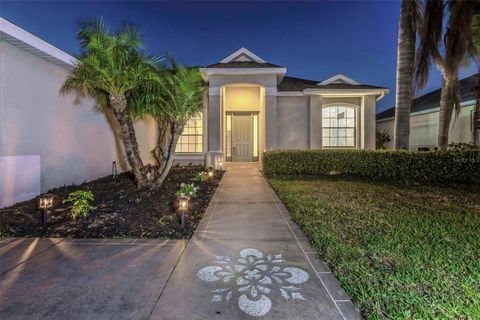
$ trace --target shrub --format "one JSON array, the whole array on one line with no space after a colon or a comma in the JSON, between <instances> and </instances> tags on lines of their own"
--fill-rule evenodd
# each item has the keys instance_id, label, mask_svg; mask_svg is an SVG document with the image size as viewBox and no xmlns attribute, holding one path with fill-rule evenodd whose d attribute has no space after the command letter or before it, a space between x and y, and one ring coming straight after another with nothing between
<instances>
[{"instance_id":1,"label":"shrub","mask_svg":"<svg viewBox=\"0 0 480 320\"><path fill-rule=\"evenodd\" d=\"M94 200L94 197L92 192L88 190L87 191L83 190L77 190L77 191L70 193L67 198L62 202L67 203L73 203L71 207L69 215L72 219L76 219L79 216L85 218L89 216L90 212L96 209L92 204Z\"/></svg>"},{"instance_id":2,"label":"shrub","mask_svg":"<svg viewBox=\"0 0 480 320\"><path fill-rule=\"evenodd\" d=\"M317 176L334 174L344 176L350 176L378 180L392 180L431 183L462 183L471 184L480 182L480 150L472 150L431 151L425 152L388 150L283 150L265 152L263 162L263 171L267 176L278 175L312 175Z\"/></svg>"},{"instance_id":3,"label":"shrub","mask_svg":"<svg viewBox=\"0 0 480 320\"><path fill-rule=\"evenodd\" d=\"M175 195L178 197L185 197L193 198L197 196L198 187L196 187L193 183L189 184L181 183L180 189L176 191Z\"/></svg>"},{"instance_id":4,"label":"shrub","mask_svg":"<svg viewBox=\"0 0 480 320\"><path fill-rule=\"evenodd\" d=\"M209 176L208 178L208 172L207 172L201 171L203 172L198 172L195 176L193 180L196 181L203 181L203 182L208 180Z\"/></svg>"},{"instance_id":5,"label":"shrub","mask_svg":"<svg viewBox=\"0 0 480 320\"><path fill-rule=\"evenodd\" d=\"M471 142L470 143L458 142L457 143L453 142L449 144L448 147L451 150L471 150L480 149L480 147L476 146L475 143Z\"/></svg>"},{"instance_id":6,"label":"shrub","mask_svg":"<svg viewBox=\"0 0 480 320\"><path fill-rule=\"evenodd\" d=\"M376 131L376 149L382 149L380 150L386 149L386 144L387 144L391 141L391 137L390 136L387 132L383 131L384 132Z\"/></svg>"}]
</instances>

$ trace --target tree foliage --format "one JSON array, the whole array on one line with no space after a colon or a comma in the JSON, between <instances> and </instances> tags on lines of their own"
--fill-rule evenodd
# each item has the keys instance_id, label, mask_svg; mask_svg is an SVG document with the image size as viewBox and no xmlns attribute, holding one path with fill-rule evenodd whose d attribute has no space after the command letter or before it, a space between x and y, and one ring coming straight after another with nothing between
<instances>
[{"instance_id":1,"label":"tree foliage","mask_svg":"<svg viewBox=\"0 0 480 320\"><path fill-rule=\"evenodd\" d=\"M105 111L111 109L122 130L122 139L127 160L135 176L138 187L161 185L171 166L176 145L185 125L190 118L202 109L205 90L199 69L179 66L170 59L170 65L161 65L162 58L145 54L142 50L142 42L138 29L131 25L125 24L114 32L101 20L82 21L78 36L82 49L77 63L65 81L61 89L61 93L75 92L79 96L93 97L96 101L99 109ZM159 139L152 154L156 160L156 167L143 165L132 121L142 118L146 115L153 117L157 122Z\"/></svg>"},{"instance_id":2,"label":"tree foliage","mask_svg":"<svg viewBox=\"0 0 480 320\"><path fill-rule=\"evenodd\" d=\"M476 1L459 0L455 1L437 0L427 0L424 7L423 24L419 32L420 40L416 58L415 75L417 89L423 89L428 81L432 62L434 62L442 74L443 79L440 105L439 147L445 150L448 145L448 136L450 123L454 106L459 111L461 96L460 84L458 76L458 71L466 59L475 59L478 55L480 36L479 28L480 2ZM445 18L446 26L444 31Z\"/></svg>"}]
</instances>

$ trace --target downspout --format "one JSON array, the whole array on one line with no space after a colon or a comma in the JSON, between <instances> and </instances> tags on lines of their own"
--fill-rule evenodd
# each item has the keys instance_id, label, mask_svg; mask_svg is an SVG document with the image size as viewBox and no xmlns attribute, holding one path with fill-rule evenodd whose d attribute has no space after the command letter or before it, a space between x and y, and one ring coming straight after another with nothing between
<instances>
[{"instance_id":1,"label":"downspout","mask_svg":"<svg viewBox=\"0 0 480 320\"><path fill-rule=\"evenodd\" d=\"M385 91L382 91L382 92L380 96L376 98L376 102L377 102L382 99L385 95Z\"/></svg>"}]
</instances>

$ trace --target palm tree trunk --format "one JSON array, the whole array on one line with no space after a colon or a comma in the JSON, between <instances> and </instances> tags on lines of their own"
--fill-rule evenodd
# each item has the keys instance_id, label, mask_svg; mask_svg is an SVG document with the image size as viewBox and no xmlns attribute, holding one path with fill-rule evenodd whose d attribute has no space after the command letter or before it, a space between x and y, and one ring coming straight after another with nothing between
<instances>
[{"instance_id":1,"label":"palm tree trunk","mask_svg":"<svg viewBox=\"0 0 480 320\"><path fill-rule=\"evenodd\" d=\"M159 123L159 129L163 130L163 146L160 148L161 158L159 162L158 175L155 182L156 188L160 187L170 171L174 161L174 156L175 150L178 140L184 129L184 125L179 124L175 123L170 123L166 127L160 128L161 125Z\"/></svg>"},{"instance_id":2,"label":"palm tree trunk","mask_svg":"<svg viewBox=\"0 0 480 320\"><path fill-rule=\"evenodd\" d=\"M440 150L447 150L448 146L449 132L450 128L450 124L453 112L453 102L450 91L448 86L448 82L443 78L442 85L440 103L439 119L439 123L438 144Z\"/></svg>"},{"instance_id":3,"label":"palm tree trunk","mask_svg":"<svg viewBox=\"0 0 480 320\"><path fill-rule=\"evenodd\" d=\"M122 138L126 157L134 175L138 189L147 186L147 180L144 173L144 167L139 153L139 149L132 121L126 110L127 103L124 95L119 96L111 95L109 97L110 104L114 112L115 117L120 125L122 132Z\"/></svg>"},{"instance_id":4,"label":"palm tree trunk","mask_svg":"<svg viewBox=\"0 0 480 320\"><path fill-rule=\"evenodd\" d=\"M394 128L394 147L397 149L403 149L408 150L409 146L410 124L410 115L412 100L413 75L415 52L415 45L416 35L413 24L410 5L414 5L412 0L403 0L401 7L399 26L397 53L396 93L395 125Z\"/></svg>"}]
</instances>

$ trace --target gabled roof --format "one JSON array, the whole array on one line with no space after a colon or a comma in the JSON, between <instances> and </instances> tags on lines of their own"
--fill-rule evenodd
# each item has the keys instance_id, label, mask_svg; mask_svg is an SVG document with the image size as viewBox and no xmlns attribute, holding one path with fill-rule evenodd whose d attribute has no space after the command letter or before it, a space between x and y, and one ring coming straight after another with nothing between
<instances>
[{"instance_id":1,"label":"gabled roof","mask_svg":"<svg viewBox=\"0 0 480 320\"><path fill-rule=\"evenodd\" d=\"M283 80L278 87L278 91L302 91L306 89L335 89L333 90L344 89L348 90L355 89L383 89L387 90L388 88L370 85L364 84L353 84L341 82L331 81L326 81L328 80L333 78L333 77L323 81L302 79L300 78L285 76Z\"/></svg>"},{"instance_id":2,"label":"gabled roof","mask_svg":"<svg viewBox=\"0 0 480 320\"><path fill-rule=\"evenodd\" d=\"M262 63L251 61L230 61L232 62L220 63L222 62L209 65L206 66L206 68L281 68L281 66L269 63Z\"/></svg>"},{"instance_id":3,"label":"gabled roof","mask_svg":"<svg viewBox=\"0 0 480 320\"><path fill-rule=\"evenodd\" d=\"M327 79L320 82L319 85L338 84L346 84L359 85L360 83L355 80L340 73L337 74Z\"/></svg>"},{"instance_id":4,"label":"gabled roof","mask_svg":"<svg viewBox=\"0 0 480 320\"><path fill-rule=\"evenodd\" d=\"M70 70L77 61L74 57L57 48L7 20L0 17L0 36L1 40L5 41L23 50L33 54L52 63L68 70Z\"/></svg>"},{"instance_id":5,"label":"gabled roof","mask_svg":"<svg viewBox=\"0 0 480 320\"><path fill-rule=\"evenodd\" d=\"M203 74L204 81L208 82L211 75L264 75L266 74L275 75L278 83L282 80L286 72L286 68L267 62L247 49L242 47L224 59L217 63L212 64L200 69Z\"/></svg>"},{"instance_id":6,"label":"gabled roof","mask_svg":"<svg viewBox=\"0 0 480 320\"><path fill-rule=\"evenodd\" d=\"M253 61L259 63L263 63L267 62L246 48L242 47L227 57L220 61L220 63L228 63L234 61Z\"/></svg>"},{"instance_id":7,"label":"gabled roof","mask_svg":"<svg viewBox=\"0 0 480 320\"><path fill-rule=\"evenodd\" d=\"M414 99L412 105L411 113L419 112L437 108L439 107L441 93L441 89L438 89L431 92L421 96ZM476 99L476 88L478 87L477 80L478 74L475 74L460 81L461 91L461 103L474 100ZM375 119L379 120L391 118L395 118L395 106L377 114Z\"/></svg>"},{"instance_id":8,"label":"gabled roof","mask_svg":"<svg viewBox=\"0 0 480 320\"><path fill-rule=\"evenodd\" d=\"M206 66L206 68L282 68L282 66L277 65L267 62L246 48L243 47L233 53L219 62L212 64Z\"/></svg>"}]
</instances>

